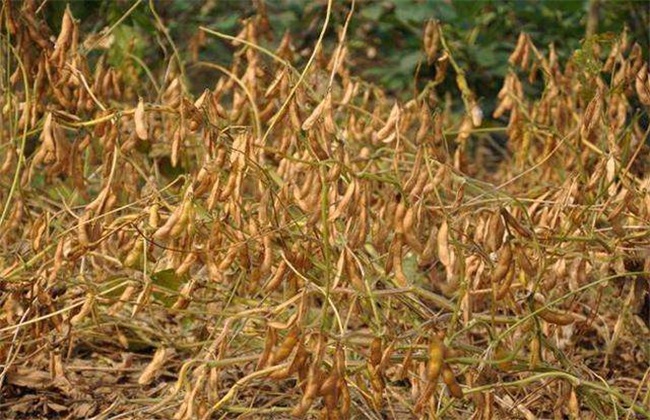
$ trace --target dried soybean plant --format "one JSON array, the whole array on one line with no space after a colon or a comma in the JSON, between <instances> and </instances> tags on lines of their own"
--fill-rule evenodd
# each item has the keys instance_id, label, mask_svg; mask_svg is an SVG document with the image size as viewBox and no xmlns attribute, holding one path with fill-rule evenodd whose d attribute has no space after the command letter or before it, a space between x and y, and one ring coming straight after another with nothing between
<instances>
[{"instance_id":1,"label":"dried soybean plant","mask_svg":"<svg viewBox=\"0 0 650 420\"><path fill-rule=\"evenodd\" d=\"M437 21L425 25L423 55L437 70L435 79L414 99L400 103L352 74L347 45L347 23L332 22L329 2L320 37L300 69L289 33L272 50L261 45L270 23L261 7L235 37L202 27L197 38L230 43L235 51L231 67L200 61L194 66L213 75L214 83L194 99L189 92L179 56L164 65L164 71L142 71L143 62L129 59L117 68L107 62L111 31L87 36L67 8L58 35L50 31L36 2L4 2L2 8L2 62L0 269L2 293L0 387L14 414L88 416L132 413L149 418L205 418L240 415L350 418L575 416L648 415L648 322L641 311L648 301L650 186L647 119L650 96L647 56L624 33L614 39L589 38L567 62L561 64L552 45L541 51L527 33L518 37L493 117L507 136L507 149L493 168L481 163L492 129L483 129L483 112ZM338 43L330 49L323 42L325 31L338 30ZM172 42L151 2L148 9L167 42ZM457 90L441 92L443 78L455 78ZM461 116L450 112L454 96L465 107Z\"/></svg>"}]
</instances>

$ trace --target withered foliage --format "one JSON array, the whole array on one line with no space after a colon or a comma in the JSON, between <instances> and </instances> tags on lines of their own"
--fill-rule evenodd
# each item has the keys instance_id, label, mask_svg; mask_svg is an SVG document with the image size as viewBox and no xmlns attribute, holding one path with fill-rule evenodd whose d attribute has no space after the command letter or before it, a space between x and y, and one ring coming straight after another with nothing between
<instances>
[{"instance_id":1,"label":"withered foliage","mask_svg":"<svg viewBox=\"0 0 650 420\"><path fill-rule=\"evenodd\" d=\"M196 42L230 42L235 50L232 67L200 62L192 64L213 73L214 83L195 99L189 94L177 55L171 58L163 74L139 71L135 61L113 68L105 58L111 32L86 36L68 8L57 35L48 27L37 2L2 2L0 129L0 305L1 411L12 417L114 417L184 419L234 417L407 418L425 416L472 418L649 416L648 298L650 263L650 159L647 122L650 92L647 57L624 33L608 40L588 39L571 59L561 64L552 45L543 53L525 33L517 40L493 117L486 116L447 44L440 23L431 21L424 29L424 58L438 69L435 78L409 102L397 102L355 76L346 47L346 25L339 28L339 44L330 52L317 40L303 68L292 67L297 55L287 34L273 52L259 45L270 25L263 12L245 21L236 38L200 27ZM457 91L440 92L444 77L456 80ZM451 113L452 97L463 103L465 112ZM507 135L505 146L495 145L490 133Z\"/></svg>"}]
</instances>

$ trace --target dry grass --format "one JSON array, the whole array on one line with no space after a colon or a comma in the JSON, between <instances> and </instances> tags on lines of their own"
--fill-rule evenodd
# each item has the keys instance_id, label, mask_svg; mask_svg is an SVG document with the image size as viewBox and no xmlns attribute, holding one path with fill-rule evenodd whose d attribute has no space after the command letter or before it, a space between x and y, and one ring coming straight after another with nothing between
<instances>
[{"instance_id":1,"label":"dry grass","mask_svg":"<svg viewBox=\"0 0 650 420\"><path fill-rule=\"evenodd\" d=\"M263 14L249 19L235 38L201 27L199 39L232 43L237 49L230 69L214 63L193 63L214 73L215 86L196 99L186 92L183 63L174 46L165 74L139 70L145 63L136 58L116 68L88 56L110 44L110 35L87 37L67 11L55 43L35 4L2 2L0 173L0 304L1 410L7 418L251 418L300 416L330 418L566 418L645 418L650 416L648 298L650 267L650 159L647 123L650 92L646 56L622 34L609 42L590 38L567 64L537 49L524 33L515 47L493 119L508 117L508 125L485 128L481 108L435 21L424 30L426 55L438 68L436 79L410 101L400 104L355 77L346 57L346 24L339 28L340 43L332 52L322 49L322 34L302 70L292 66L294 55L288 35L273 52L259 45L266 23ZM458 91L439 92L444 76L456 79ZM505 149L489 143L493 131L507 134ZM461 97L466 111L451 113L450 98ZM535 84L544 86L541 95L525 93ZM333 30L327 11L321 31ZM157 27L173 47L161 20Z\"/></svg>"}]
</instances>

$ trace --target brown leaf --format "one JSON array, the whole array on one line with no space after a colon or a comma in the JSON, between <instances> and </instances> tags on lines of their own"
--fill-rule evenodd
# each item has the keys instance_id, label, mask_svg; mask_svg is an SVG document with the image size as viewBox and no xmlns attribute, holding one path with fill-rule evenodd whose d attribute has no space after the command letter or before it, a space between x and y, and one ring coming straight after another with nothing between
<instances>
[{"instance_id":1,"label":"brown leaf","mask_svg":"<svg viewBox=\"0 0 650 420\"><path fill-rule=\"evenodd\" d=\"M49 386L52 382L51 376L48 372L25 367L20 367L10 370L7 376L7 383L12 385L30 388L33 389L43 389Z\"/></svg>"}]
</instances>

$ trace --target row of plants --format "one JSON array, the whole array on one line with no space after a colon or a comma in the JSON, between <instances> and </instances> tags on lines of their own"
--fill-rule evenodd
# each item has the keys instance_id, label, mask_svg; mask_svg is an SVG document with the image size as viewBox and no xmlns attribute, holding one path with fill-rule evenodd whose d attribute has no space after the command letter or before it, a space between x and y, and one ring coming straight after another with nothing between
<instances>
[{"instance_id":1,"label":"row of plants","mask_svg":"<svg viewBox=\"0 0 650 420\"><path fill-rule=\"evenodd\" d=\"M354 8L339 17L331 0L319 16L317 35L305 54L289 33L270 41L274 26L261 6L230 35L208 25L193 28L192 43L198 58L189 66L155 3L135 3L109 28L86 32L68 7L55 28L37 2L2 2L0 130L0 279L0 341L2 410L14 417L134 416L184 419L247 416L349 418L570 416L575 418L650 415L647 366L650 187L647 115L650 104L650 81L644 49L624 31L614 37L589 36L575 53L563 58L551 47L542 51L525 31L512 43L494 109L487 109L474 87L472 74L451 48L443 23L432 19L424 26L420 53L436 72L409 96L400 100L354 73L352 54ZM146 58L148 37L121 25L137 15L147 18L165 55L154 67ZM213 43L234 51L229 64L201 59L200 51ZM496 143L494 132L508 140Z\"/></svg>"}]
</instances>

